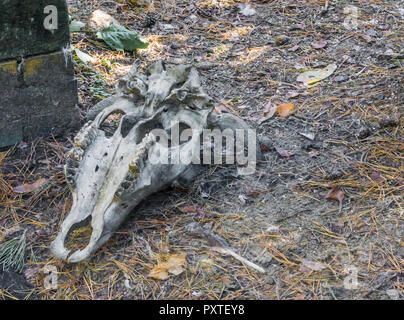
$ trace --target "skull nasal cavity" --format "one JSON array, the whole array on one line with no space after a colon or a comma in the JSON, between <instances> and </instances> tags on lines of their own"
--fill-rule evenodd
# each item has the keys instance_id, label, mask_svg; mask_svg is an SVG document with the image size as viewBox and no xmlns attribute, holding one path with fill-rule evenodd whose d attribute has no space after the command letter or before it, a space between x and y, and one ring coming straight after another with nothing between
<instances>
[{"instance_id":1,"label":"skull nasal cavity","mask_svg":"<svg viewBox=\"0 0 404 320\"><path fill-rule=\"evenodd\" d=\"M120 110L116 110L108 115L103 121L100 126L99 129L105 132L106 137L110 137L114 135L119 126L121 119L125 114L124 112Z\"/></svg>"}]
</instances>

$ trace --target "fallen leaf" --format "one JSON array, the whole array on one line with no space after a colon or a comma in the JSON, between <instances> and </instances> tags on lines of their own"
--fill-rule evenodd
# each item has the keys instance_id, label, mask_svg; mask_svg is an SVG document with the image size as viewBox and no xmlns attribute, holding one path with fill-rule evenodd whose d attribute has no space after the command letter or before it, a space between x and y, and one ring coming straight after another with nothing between
<instances>
[{"instance_id":1,"label":"fallen leaf","mask_svg":"<svg viewBox=\"0 0 404 320\"><path fill-rule=\"evenodd\" d=\"M294 108L294 104L290 103L285 103L287 104L282 104L277 108L277 112L278 112L280 118L284 118L293 112Z\"/></svg>"},{"instance_id":2,"label":"fallen leaf","mask_svg":"<svg viewBox=\"0 0 404 320\"><path fill-rule=\"evenodd\" d=\"M326 67L321 69L320 69L308 71L302 73L297 77L297 81L299 82L303 82L305 85L309 86L314 84L330 76L337 69L337 65L335 64L331 64Z\"/></svg>"},{"instance_id":3,"label":"fallen leaf","mask_svg":"<svg viewBox=\"0 0 404 320\"><path fill-rule=\"evenodd\" d=\"M135 31L129 30L122 26L111 23L109 27L103 29L97 33L97 37L102 39L108 44L111 49L116 50L122 50L133 51L137 49L144 49L148 47L148 43L140 34Z\"/></svg>"},{"instance_id":4,"label":"fallen leaf","mask_svg":"<svg viewBox=\"0 0 404 320\"><path fill-rule=\"evenodd\" d=\"M25 184L18 186L12 189L16 193L24 194L22 193L29 193L37 190L43 186L47 181L45 178L40 178L35 182L31 184Z\"/></svg>"},{"instance_id":5,"label":"fallen leaf","mask_svg":"<svg viewBox=\"0 0 404 320\"><path fill-rule=\"evenodd\" d=\"M185 257L186 259L186 254L176 254L168 257L167 261L158 263L158 265L153 268L150 272L148 276L158 280L166 280L169 276L169 274L175 275L175 276L180 274L184 271L183 266L184 266L186 262Z\"/></svg>"},{"instance_id":6,"label":"fallen leaf","mask_svg":"<svg viewBox=\"0 0 404 320\"><path fill-rule=\"evenodd\" d=\"M89 55L78 49L73 46L70 47L72 47L72 51L74 51L78 59L87 64L88 62L92 63L96 63L97 61L97 59Z\"/></svg>"},{"instance_id":7,"label":"fallen leaf","mask_svg":"<svg viewBox=\"0 0 404 320\"><path fill-rule=\"evenodd\" d=\"M148 276L149 277L153 278L157 280L165 280L169 278L169 276L167 272L167 269L162 267L156 266L150 271L150 272Z\"/></svg>"},{"instance_id":8,"label":"fallen leaf","mask_svg":"<svg viewBox=\"0 0 404 320\"><path fill-rule=\"evenodd\" d=\"M311 44L313 48L318 49L320 49L326 47L328 43L326 42L328 41L322 40L321 41L315 42Z\"/></svg>"},{"instance_id":9,"label":"fallen leaf","mask_svg":"<svg viewBox=\"0 0 404 320\"><path fill-rule=\"evenodd\" d=\"M322 263L318 262L315 262L307 260L304 259L300 267L300 271L301 271L306 274L308 274L314 271L320 271L324 269L325 269L325 267Z\"/></svg>"},{"instance_id":10,"label":"fallen leaf","mask_svg":"<svg viewBox=\"0 0 404 320\"><path fill-rule=\"evenodd\" d=\"M267 119L270 119L275 113L278 107L274 104L273 104L271 100L269 100L265 107L263 114L263 117Z\"/></svg>"},{"instance_id":11,"label":"fallen leaf","mask_svg":"<svg viewBox=\"0 0 404 320\"><path fill-rule=\"evenodd\" d=\"M292 156L293 154L279 147L277 147L275 146L276 151L281 155L281 156L286 157L288 158Z\"/></svg>"},{"instance_id":12,"label":"fallen leaf","mask_svg":"<svg viewBox=\"0 0 404 320\"><path fill-rule=\"evenodd\" d=\"M339 201L340 208L340 210L342 206L342 202L344 197L344 192L343 190L339 190L338 187L334 187L327 193L326 198L326 199L330 199L334 200Z\"/></svg>"}]
</instances>

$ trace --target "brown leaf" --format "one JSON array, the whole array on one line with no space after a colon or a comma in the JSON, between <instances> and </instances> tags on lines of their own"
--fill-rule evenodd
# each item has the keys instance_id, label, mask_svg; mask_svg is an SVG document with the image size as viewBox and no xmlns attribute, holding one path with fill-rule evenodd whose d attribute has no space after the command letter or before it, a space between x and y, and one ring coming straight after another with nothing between
<instances>
[{"instance_id":1,"label":"brown leaf","mask_svg":"<svg viewBox=\"0 0 404 320\"><path fill-rule=\"evenodd\" d=\"M263 114L263 117L268 119L272 118L276 111L278 107L275 104L274 105L270 99L265 107Z\"/></svg>"},{"instance_id":2,"label":"brown leaf","mask_svg":"<svg viewBox=\"0 0 404 320\"><path fill-rule=\"evenodd\" d=\"M48 180L44 178L40 178L35 182L31 184L24 184L13 188L13 191L16 193L20 193L20 194L32 192L37 190L43 186L47 181Z\"/></svg>"},{"instance_id":3,"label":"brown leaf","mask_svg":"<svg viewBox=\"0 0 404 320\"><path fill-rule=\"evenodd\" d=\"M277 109L277 111L280 117L283 118L284 118L293 112L294 108L294 104L290 103L285 103L287 104L281 104Z\"/></svg>"},{"instance_id":4,"label":"brown leaf","mask_svg":"<svg viewBox=\"0 0 404 320\"><path fill-rule=\"evenodd\" d=\"M285 150L279 147L277 147L275 146L276 151L283 157L287 157L288 158L292 156L293 154L288 151Z\"/></svg>"},{"instance_id":5,"label":"brown leaf","mask_svg":"<svg viewBox=\"0 0 404 320\"><path fill-rule=\"evenodd\" d=\"M159 280L165 280L169 278L169 276L167 272L167 269L162 267L156 266L150 271L150 272L148 276L149 277Z\"/></svg>"},{"instance_id":6,"label":"brown leaf","mask_svg":"<svg viewBox=\"0 0 404 320\"><path fill-rule=\"evenodd\" d=\"M184 271L183 266L185 265L186 261L186 254L175 254L168 257L167 261L158 263L158 265L153 268L150 272L148 276L158 280L165 280L169 277L169 273L173 275L178 275L182 273Z\"/></svg>"},{"instance_id":7,"label":"brown leaf","mask_svg":"<svg viewBox=\"0 0 404 320\"><path fill-rule=\"evenodd\" d=\"M342 206L342 202L344 197L344 192L343 190L339 190L338 187L334 187L327 193L326 198L326 199L330 199L334 200L339 201L340 207Z\"/></svg>"},{"instance_id":8,"label":"brown leaf","mask_svg":"<svg viewBox=\"0 0 404 320\"><path fill-rule=\"evenodd\" d=\"M321 270L325 269L325 266L321 263L319 262L315 262L307 260L304 259L300 267L300 271L301 271L306 274L309 274L314 271L321 271Z\"/></svg>"}]
</instances>

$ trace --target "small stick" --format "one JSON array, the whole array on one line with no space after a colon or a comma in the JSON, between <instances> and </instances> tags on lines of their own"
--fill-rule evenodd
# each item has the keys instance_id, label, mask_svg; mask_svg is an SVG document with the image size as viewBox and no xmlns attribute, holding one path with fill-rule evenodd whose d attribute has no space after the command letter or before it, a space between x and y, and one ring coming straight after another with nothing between
<instances>
[{"instance_id":1,"label":"small stick","mask_svg":"<svg viewBox=\"0 0 404 320\"><path fill-rule=\"evenodd\" d=\"M231 249L222 247L210 247L210 249L223 254L227 254L230 255L241 262L258 271L258 272L265 273L265 270L261 267L250 261L244 258L233 251Z\"/></svg>"}]
</instances>

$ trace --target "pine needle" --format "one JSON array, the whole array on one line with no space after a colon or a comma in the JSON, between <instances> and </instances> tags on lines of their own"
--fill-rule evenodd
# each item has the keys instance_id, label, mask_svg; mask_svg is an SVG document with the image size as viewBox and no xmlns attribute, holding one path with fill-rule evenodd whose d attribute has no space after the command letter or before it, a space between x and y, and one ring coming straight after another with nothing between
<instances>
[{"instance_id":1,"label":"pine needle","mask_svg":"<svg viewBox=\"0 0 404 320\"><path fill-rule=\"evenodd\" d=\"M0 264L3 264L3 270L12 270L16 272L21 273L25 264L25 256L26 242L25 231L21 238L14 238L5 242L0 245Z\"/></svg>"}]
</instances>

